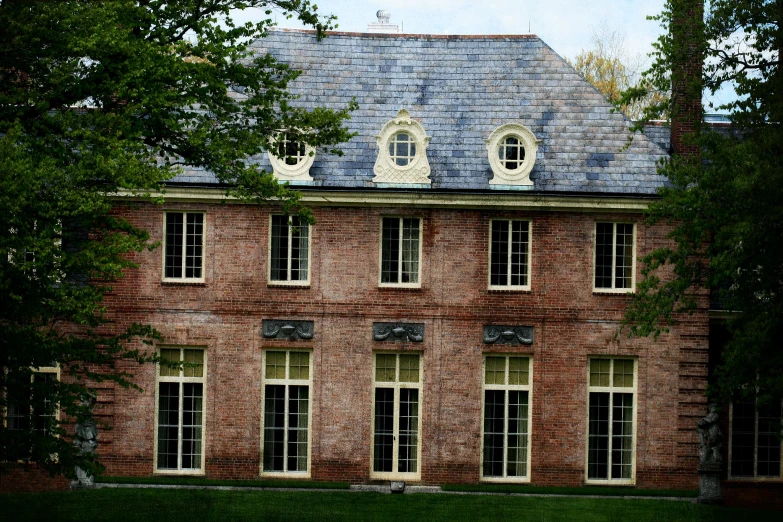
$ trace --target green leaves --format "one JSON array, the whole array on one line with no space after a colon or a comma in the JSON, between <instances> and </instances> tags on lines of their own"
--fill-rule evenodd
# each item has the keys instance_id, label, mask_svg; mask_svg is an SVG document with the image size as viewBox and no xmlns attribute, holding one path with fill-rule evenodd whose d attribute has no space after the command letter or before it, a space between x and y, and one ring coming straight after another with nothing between
<instances>
[{"instance_id":1,"label":"green leaves","mask_svg":"<svg viewBox=\"0 0 783 522\"><path fill-rule=\"evenodd\" d=\"M245 160L263 153L281 129L301 129L301 140L312 146L337 153L337 145L351 136L343 126L355 104L338 111L298 109L286 86L300 73L270 57L255 54L249 43L265 35L270 19L238 25L230 21L231 10L252 7L279 10L323 31L333 27L334 17L320 17L314 5L305 0L148 0L0 1L0 204L0 380L11 374L29 380L32 369L57 364L66 382L42 388L64 410L63 422L91 416L79 403L94 383L107 380L122 386L133 386L132 366L156 361L149 344L162 339L150 326L114 324L104 308L103 297L134 263L134 252L150 248L149 235L126 220L130 208L111 203L105 196L119 191L154 192L185 167L210 170L237 195L258 204L276 204L312 223L312 214L299 204L299 194ZM76 454L58 420L46 419L48 437L29 427L14 433L0 422L0 460L24 454L55 472L72 476L77 463L85 469L98 469L92 457ZM26 396L0 393L0 411Z\"/></svg>"}]
</instances>

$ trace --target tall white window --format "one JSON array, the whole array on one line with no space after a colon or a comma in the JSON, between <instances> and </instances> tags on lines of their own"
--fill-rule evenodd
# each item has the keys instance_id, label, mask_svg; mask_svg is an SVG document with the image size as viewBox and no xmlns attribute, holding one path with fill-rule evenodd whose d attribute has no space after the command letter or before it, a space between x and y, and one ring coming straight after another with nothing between
<instances>
[{"instance_id":1,"label":"tall white window","mask_svg":"<svg viewBox=\"0 0 783 522\"><path fill-rule=\"evenodd\" d=\"M490 481L528 481L530 462L530 431L531 427L530 408L531 380L531 358L522 356L488 355L484 361L484 399L482 435L483 444L482 459L482 479Z\"/></svg>"},{"instance_id":2,"label":"tall white window","mask_svg":"<svg viewBox=\"0 0 783 522\"><path fill-rule=\"evenodd\" d=\"M59 379L59 368L56 366L36 368L31 374L18 375L13 373L6 374L0 389L0 393L4 393L6 402L5 411L0 410L5 427L16 434L9 433L9 438L0 452L0 460L25 460L30 458L30 437L46 436L56 427L59 416L59 406L52 398L55 384Z\"/></svg>"},{"instance_id":3,"label":"tall white window","mask_svg":"<svg viewBox=\"0 0 783 522\"><path fill-rule=\"evenodd\" d=\"M309 227L307 223L301 222L299 218L295 216L272 215L271 224L269 278L270 282L278 283L307 284L309 280L309 265L310 259L309 236Z\"/></svg>"},{"instance_id":4,"label":"tall white window","mask_svg":"<svg viewBox=\"0 0 783 522\"><path fill-rule=\"evenodd\" d=\"M777 402L758 407L754 400L737 402L731 405L729 476L735 478L781 479L781 422L782 418L781 403Z\"/></svg>"},{"instance_id":5,"label":"tall white window","mask_svg":"<svg viewBox=\"0 0 783 522\"><path fill-rule=\"evenodd\" d=\"M374 363L373 419L372 460L372 478L416 478L420 476L420 454L421 387L422 379L419 354L399 353L376 353Z\"/></svg>"},{"instance_id":6,"label":"tall white window","mask_svg":"<svg viewBox=\"0 0 783 522\"><path fill-rule=\"evenodd\" d=\"M382 222L381 263L380 285L410 286L417 287L420 281L421 231L421 220L417 218L393 217L383 217Z\"/></svg>"},{"instance_id":7,"label":"tall white window","mask_svg":"<svg viewBox=\"0 0 783 522\"><path fill-rule=\"evenodd\" d=\"M596 223L594 272L594 289L602 291L632 291L634 287L634 225L625 223Z\"/></svg>"},{"instance_id":8,"label":"tall white window","mask_svg":"<svg viewBox=\"0 0 783 522\"><path fill-rule=\"evenodd\" d=\"M594 358L589 360L587 478L589 482L606 482L633 483L635 476L635 421L636 359Z\"/></svg>"},{"instance_id":9,"label":"tall white window","mask_svg":"<svg viewBox=\"0 0 783 522\"><path fill-rule=\"evenodd\" d=\"M179 368L160 364L158 371L156 461L156 469L160 471L183 472L202 472L204 462L203 441L205 385L205 369L204 350L189 348L162 348L159 356L165 360L177 363L188 363Z\"/></svg>"},{"instance_id":10,"label":"tall white window","mask_svg":"<svg viewBox=\"0 0 783 522\"><path fill-rule=\"evenodd\" d=\"M530 231L531 225L529 221L515 220L490 220L490 288L515 289L526 290L530 289Z\"/></svg>"},{"instance_id":11,"label":"tall white window","mask_svg":"<svg viewBox=\"0 0 783 522\"><path fill-rule=\"evenodd\" d=\"M264 352L263 399L262 460L262 472L267 473L296 473L309 474L310 392L312 381L312 373L310 367L310 353L305 351L288 351L268 350Z\"/></svg>"},{"instance_id":12,"label":"tall white window","mask_svg":"<svg viewBox=\"0 0 783 522\"><path fill-rule=\"evenodd\" d=\"M199 212L165 212L164 274L164 280L177 281L203 281L204 237L204 214Z\"/></svg>"}]
</instances>

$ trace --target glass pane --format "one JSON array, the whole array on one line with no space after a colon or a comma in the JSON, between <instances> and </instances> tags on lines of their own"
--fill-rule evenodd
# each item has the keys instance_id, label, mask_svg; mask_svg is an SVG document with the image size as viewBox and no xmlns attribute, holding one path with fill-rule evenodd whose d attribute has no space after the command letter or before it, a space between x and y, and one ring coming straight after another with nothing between
<instances>
[{"instance_id":1,"label":"glass pane","mask_svg":"<svg viewBox=\"0 0 783 522\"><path fill-rule=\"evenodd\" d=\"M378 472L391 472L393 467L394 421L394 390L387 388L376 388L375 393L374 434L374 444L373 471Z\"/></svg>"},{"instance_id":2,"label":"glass pane","mask_svg":"<svg viewBox=\"0 0 783 522\"><path fill-rule=\"evenodd\" d=\"M528 391L509 391L508 420L507 464L506 469L506 475L510 477L523 477L527 475L528 441L529 441L528 430L528 417L529 413L528 402Z\"/></svg>"},{"instance_id":3,"label":"glass pane","mask_svg":"<svg viewBox=\"0 0 783 522\"><path fill-rule=\"evenodd\" d=\"M285 424L285 385L266 385L264 389L264 446L263 467L264 471L284 471L284 446Z\"/></svg>"},{"instance_id":4,"label":"glass pane","mask_svg":"<svg viewBox=\"0 0 783 522\"><path fill-rule=\"evenodd\" d=\"M293 217L291 223L291 257L290 261L291 269L291 281L306 281L308 277L308 256L309 244L308 239L309 231L309 227L306 223L301 224L299 218Z\"/></svg>"},{"instance_id":5,"label":"glass pane","mask_svg":"<svg viewBox=\"0 0 783 522\"><path fill-rule=\"evenodd\" d=\"M58 408L56 400L52 400L57 382L57 374L46 372L37 372L33 374L33 384L31 397L32 409L33 429L38 432L44 435L48 434L52 428L56 425L56 417Z\"/></svg>"},{"instance_id":6,"label":"glass pane","mask_svg":"<svg viewBox=\"0 0 783 522\"><path fill-rule=\"evenodd\" d=\"M612 427L612 454L611 479L630 479L632 475L633 424L633 394L627 393L614 393L613 398Z\"/></svg>"},{"instance_id":7,"label":"glass pane","mask_svg":"<svg viewBox=\"0 0 783 522\"><path fill-rule=\"evenodd\" d=\"M160 349L160 356L162 360L173 362L179 362L181 359L180 349ZM159 367L159 372L160 376L179 376L179 369L175 367L171 367L160 364Z\"/></svg>"},{"instance_id":8,"label":"glass pane","mask_svg":"<svg viewBox=\"0 0 783 522\"><path fill-rule=\"evenodd\" d=\"M616 224L616 234L615 273L615 288L631 288L632 284L633 256L633 224Z\"/></svg>"},{"instance_id":9,"label":"glass pane","mask_svg":"<svg viewBox=\"0 0 783 522\"><path fill-rule=\"evenodd\" d=\"M634 367L634 360L614 360L613 381L613 386L618 387L633 387Z\"/></svg>"},{"instance_id":10,"label":"glass pane","mask_svg":"<svg viewBox=\"0 0 783 522\"><path fill-rule=\"evenodd\" d=\"M202 274L203 225L203 214L197 213L187 213L187 217L185 253L185 278L201 278Z\"/></svg>"},{"instance_id":11,"label":"glass pane","mask_svg":"<svg viewBox=\"0 0 783 522\"><path fill-rule=\"evenodd\" d=\"M270 264L270 280L275 281L288 281L288 257L289 239L288 234L289 228L288 223L289 219L288 216L281 216L277 215L272 217L271 241Z\"/></svg>"},{"instance_id":12,"label":"glass pane","mask_svg":"<svg viewBox=\"0 0 783 522\"><path fill-rule=\"evenodd\" d=\"M386 283L395 283L399 282L399 263L400 241L400 218L383 218L382 223L382 231L381 278L381 282Z\"/></svg>"},{"instance_id":13,"label":"glass pane","mask_svg":"<svg viewBox=\"0 0 783 522\"><path fill-rule=\"evenodd\" d=\"M203 350L184 349L184 362L190 364L194 364L197 366L188 367L184 367L184 377L203 377L203 368L204 354Z\"/></svg>"},{"instance_id":14,"label":"glass pane","mask_svg":"<svg viewBox=\"0 0 783 522\"><path fill-rule=\"evenodd\" d=\"M483 452L483 477L503 477L503 461L505 428L504 424L505 402L505 390L484 390L484 429Z\"/></svg>"},{"instance_id":15,"label":"glass pane","mask_svg":"<svg viewBox=\"0 0 783 522\"><path fill-rule=\"evenodd\" d=\"M291 386L289 389L289 409L288 418L287 471L307 472L308 434L309 388L306 386Z\"/></svg>"},{"instance_id":16,"label":"glass pane","mask_svg":"<svg viewBox=\"0 0 783 522\"><path fill-rule=\"evenodd\" d=\"M608 479L609 443L609 393L599 393L593 392L589 394L588 445L588 479Z\"/></svg>"},{"instance_id":17,"label":"glass pane","mask_svg":"<svg viewBox=\"0 0 783 522\"><path fill-rule=\"evenodd\" d=\"M491 222L491 241L490 264L490 284L496 286L504 286L509 284L508 279L508 252L509 248L508 239L509 222L496 220Z\"/></svg>"},{"instance_id":18,"label":"glass pane","mask_svg":"<svg viewBox=\"0 0 783 522\"><path fill-rule=\"evenodd\" d=\"M203 396L203 385L200 383L183 383L183 391L182 442L182 469L201 469Z\"/></svg>"},{"instance_id":19,"label":"glass pane","mask_svg":"<svg viewBox=\"0 0 783 522\"><path fill-rule=\"evenodd\" d=\"M291 352L289 356L290 358L289 379L298 379L305 380L309 379L309 352Z\"/></svg>"},{"instance_id":20,"label":"glass pane","mask_svg":"<svg viewBox=\"0 0 783 522\"><path fill-rule=\"evenodd\" d=\"M376 382L394 382L396 379L396 355L392 354L376 354L376 373L375 378Z\"/></svg>"},{"instance_id":21,"label":"glass pane","mask_svg":"<svg viewBox=\"0 0 783 522\"><path fill-rule=\"evenodd\" d=\"M590 359L590 386L603 386L607 387L610 386L610 373L611 359Z\"/></svg>"},{"instance_id":22,"label":"glass pane","mask_svg":"<svg viewBox=\"0 0 783 522\"><path fill-rule=\"evenodd\" d=\"M596 230L595 275L595 288L612 288L612 275L613 223L596 223Z\"/></svg>"},{"instance_id":23,"label":"glass pane","mask_svg":"<svg viewBox=\"0 0 783 522\"><path fill-rule=\"evenodd\" d=\"M528 245L529 223L526 221L511 221L511 242L510 265L509 270L511 282L509 283L514 286L524 286L528 284Z\"/></svg>"},{"instance_id":24,"label":"glass pane","mask_svg":"<svg viewBox=\"0 0 783 522\"><path fill-rule=\"evenodd\" d=\"M400 389L399 426L398 472L417 472L418 425L418 417L419 413L418 402L419 389L406 389Z\"/></svg>"},{"instance_id":25,"label":"glass pane","mask_svg":"<svg viewBox=\"0 0 783 522\"><path fill-rule=\"evenodd\" d=\"M735 477L754 477L754 464L755 420L756 410L754 401L743 401L734 403L732 409L731 458L731 475Z\"/></svg>"},{"instance_id":26,"label":"glass pane","mask_svg":"<svg viewBox=\"0 0 783 522\"><path fill-rule=\"evenodd\" d=\"M529 359L521 357L509 357L509 385L525 385L529 384Z\"/></svg>"},{"instance_id":27,"label":"glass pane","mask_svg":"<svg viewBox=\"0 0 783 522\"><path fill-rule=\"evenodd\" d=\"M404 354L399 356L400 364L400 369L399 382L419 382L419 355L412 355Z\"/></svg>"},{"instance_id":28,"label":"glass pane","mask_svg":"<svg viewBox=\"0 0 783 522\"><path fill-rule=\"evenodd\" d=\"M266 351L266 359L265 378L270 379L285 379L286 377L285 371L286 357L286 353L284 352Z\"/></svg>"},{"instance_id":29,"label":"glass pane","mask_svg":"<svg viewBox=\"0 0 783 522\"><path fill-rule=\"evenodd\" d=\"M758 411L757 463L757 476L762 477L779 477L781 473L781 406L779 400L773 405L768 405L760 407Z\"/></svg>"},{"instance_id":30,"label":"glass pane","mask_svg":"<svg viewBox=\"0 0 783 522\"><path fill-rule=\"evenodd\" d=\"M166 223L165 258L165 277L170 278L181 278L182 274L183 232L183 213L165 213Z\"/></svg>"},{"instance_id":31,"label":"glass pane","mask_svg":"<svg viewBox=\"0 0 783 522\"><path fill-rule=\"evenodd\" d=\"M179 383L170 383L164 382L159 384L158 403L158 430L157 453L157 463L158 469L178 469L179 399Z\"/></svg>"},{"instance_id":32,"label":"glass pane","mask_svg":"<svg viewBox=\"0 0 783 522\"><path fill-rule=\"evenodd\" d=\"M490 384L505 385L505 373L506 357L486 357L485 361L485 384Z\"/></svg>"},{"instance_id":33,"label":"glass pane","mask_svg":"<svg viewBox=\"0 0 783 522\"><path fill-rule=\"evenodd\" d=\"M405 283L418 283L419 259L419 218L403 218L402 243L402 265L401 269L400 282Z\"/></svg>"}]
</instances>

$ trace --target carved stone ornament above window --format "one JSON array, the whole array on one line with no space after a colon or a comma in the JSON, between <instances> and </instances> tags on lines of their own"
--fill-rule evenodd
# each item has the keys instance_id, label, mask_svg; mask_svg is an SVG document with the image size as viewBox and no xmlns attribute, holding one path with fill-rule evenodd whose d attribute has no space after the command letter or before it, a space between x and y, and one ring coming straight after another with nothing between
<instances>
[{"instance_id":1,"label":"carved stone ornament above window","mask_svg":"<svg viewBox=\"0 0 783 522\"><path fill-rule=\"evenodd\" d=\"M312 181L309 171L314 161L315 153L315 149L307 144L289 138L289 132L281 132L276 140L271 146L276 148L277 156L270 151L266 152L275 176L279 181Z\"/></svg>"},{"instance_id":2,"label":"carved stone ornament above window","mask_svg":"<svg viewBox=\"0 0 783 522\"><path fill-rule=\"evenodd\" d=\"M425 325L422 323L373 323L373 340L378 341L409 342L422 342L424 339L424 333Z\"/></svg>"},{"instance_id":3,"label":"carved stone ornament above window","mask_svg":"<svg viewBox=\"0 0 783 522\"><path fill-rule=\"evenodd\" d=\"M386 123L376 137L379 150L374 169L375 176L372 182L381 183L410 184L432 184L429 175L431 170L426 154L426 150L430 140L421 124L411 118L407 110L401 108L396 118Z\"/></svg>"},{"instance_id":4,"label":"carved stone ornament above window","mask_svg":"<svg viewBox=\"0 0 783 522\"><path fill-rule=\"evenodd\" d=\"M534 330L532 326L495 326L487 325L483 327L483 342L487 344L529 345L533 344Z\"/></svg>"},{"instance_id":5,"label":"carved stone ornament above window","mask_svg":"<svg viewBox=\"0 0 783 522\"><path fill-rule=\"evenodd\" d=\"M314 321L286 320L265 320L262 321L262 330L264 338L271 339L296 340L309 340L313 338L314 332Z\"/></svg>"},{"instance_id":6,"label":"carved stone ornament above window","mask_svg":"<svg viewBox=\"0 0 783 522\"><path fill-rule=\"evenodd\" d=\"M489 181L489 185L513 185L532 186L533 184L529 177L535 162L539 140L535 136L528 128L520 124L512 123L502 125L494 130L486 141L489 161L494 177Z\"/></svg>"}]
</instances>

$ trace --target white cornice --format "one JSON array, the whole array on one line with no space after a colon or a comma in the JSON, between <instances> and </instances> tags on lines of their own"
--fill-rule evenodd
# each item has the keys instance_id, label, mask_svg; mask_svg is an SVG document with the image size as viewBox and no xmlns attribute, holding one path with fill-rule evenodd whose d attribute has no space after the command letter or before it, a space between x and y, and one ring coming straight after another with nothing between
<instances>
[{"instance_id":1,"label":"white cornice","mask_svg":"<svg viewBox=\"0 0 783 522\"><path fill-rule=\"evenodd\" d=\"M432 208L518 210L539 210L593 212L618 211L632 213L643 213L656 196L644 197L629 197L585 195L566 195L539 194L526 192L512 193L473 193L374 191L349 191L303 190L301 202L310 206L330 206ZM167 202L213 203L224 201L228 203L242 204L246 202L234 197L227 197L224 189L213 188L171 187L160 193L146 193L154 198ZM134 192L120 192L109 196L113 199L137 199Z\"/></svg>"}]
</instances>

